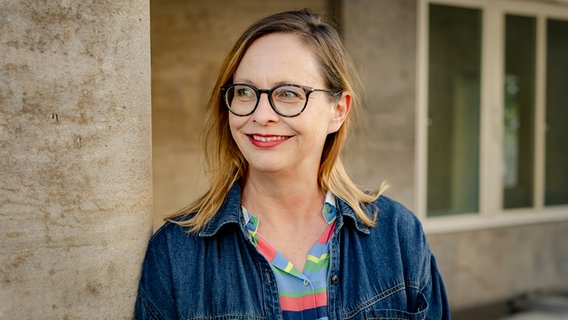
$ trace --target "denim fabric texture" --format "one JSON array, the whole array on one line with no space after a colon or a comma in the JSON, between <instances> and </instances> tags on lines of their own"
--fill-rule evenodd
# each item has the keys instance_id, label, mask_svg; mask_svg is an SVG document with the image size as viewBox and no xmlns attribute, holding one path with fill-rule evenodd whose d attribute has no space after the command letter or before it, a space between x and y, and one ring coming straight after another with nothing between
<instances>
[{"instance_id":1,"label":"denim fabric texture","mask_svg":"<svg viewBox=\"0 0 568 320\"><path fill-rule=\"evenodd\" d=\"M210 223L197 234L189 234L186 228L168 222L157 231L150 240L143 266L135 308L135 319L282 319L277 286L270 264L250 240L244 225L244 218L241 210L240 189L237 183L230 190L222 207ZM382 195L375 203L379 210L376 227L366 227L346 203L337 198L338 217L330 247L330 266L328 278L328 319L450 319L450 314L444 285L418 219L402 205Z\"/></svg>"}]
</instances>

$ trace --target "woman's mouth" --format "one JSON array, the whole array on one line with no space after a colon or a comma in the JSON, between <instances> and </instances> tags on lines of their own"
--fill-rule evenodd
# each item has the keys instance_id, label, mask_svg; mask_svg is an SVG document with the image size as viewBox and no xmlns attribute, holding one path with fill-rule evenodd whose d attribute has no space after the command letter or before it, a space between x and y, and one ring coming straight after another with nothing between
<instances>
[{"instance_id":1,"label":"woman's mouth","mask_svg":"<svg viewBox=\"0 0 568 320\"><path fill-rule=\"evenodd\" d=\"M271 135L267 135L249 134L251 135L247 135L249 139L253 145L259 148L272 148L277 146L284 142L290 138L290 136Z\"/></svg>"},{"instance_id":2,"label":"woman's mouth","mask_svg":"<svg viewBox=\"0 0 568 320\"><path fill-rule=\"evenodd\" d=\"M264 142L275 141L280 140L284 140L288 138L287 136L266 136L252 135L252 139Z\"/></svg>"}]
</instances>

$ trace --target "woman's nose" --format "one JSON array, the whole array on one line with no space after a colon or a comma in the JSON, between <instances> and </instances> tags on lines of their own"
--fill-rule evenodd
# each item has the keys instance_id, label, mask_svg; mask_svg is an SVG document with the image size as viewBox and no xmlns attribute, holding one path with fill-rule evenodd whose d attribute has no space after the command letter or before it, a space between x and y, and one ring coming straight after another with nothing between
<instances>
[{"instance_id":1,"label":"woman's nose","mask_svg":"<svg viewBox=\"0 0 568 320\"><path fill-rule=\"evenodd\" d=\"M263 124L271 122L275 122L279 120L279 116L274 110L271 105L267 94L261 93L259 97L258 105L252 115L252 120L259 123Z\"/></svg>"}]
</instances>

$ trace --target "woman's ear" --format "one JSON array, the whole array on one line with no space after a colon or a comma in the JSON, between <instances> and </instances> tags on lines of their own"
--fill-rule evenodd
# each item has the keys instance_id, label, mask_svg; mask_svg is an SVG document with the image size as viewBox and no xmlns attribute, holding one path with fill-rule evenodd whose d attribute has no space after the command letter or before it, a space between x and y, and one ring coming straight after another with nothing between
<instances>
[{"instance_id":1,"label":"woman's ear","mask_svg":"<svg viewBox=\"0 0 568 320\"><path fill-rule=\"evenodd\" d=\"M338 101L334 103L333 110L333 114L331 119L329 128L328 133L337 132L347 117L350 111L352 101L352 97L349 91L343 91Z\"/></svg>"}]
</instances>

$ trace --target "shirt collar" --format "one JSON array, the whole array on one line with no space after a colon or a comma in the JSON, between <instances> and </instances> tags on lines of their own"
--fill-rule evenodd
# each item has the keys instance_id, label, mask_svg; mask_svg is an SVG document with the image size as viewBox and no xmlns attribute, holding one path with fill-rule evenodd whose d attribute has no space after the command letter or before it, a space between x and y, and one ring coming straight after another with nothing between
<instances>
[{"instance_id":1,"label":"shirt collar","mask_svg":"<svg viewBox=\"0 0 568 320\"><path fill-rule=\"evenodd\" d=\"M245 221L245 215L243 212L240 198L241 196L241 189L238 181L230 189L222 205L217 213L207 225L199 232L199 236L206 237L213 236L224 226L230 224L235 224L240 225L243 232L247 233L245 226L246 226L249 221ZM361 232L366 234L370 234L370 229L359 219L349 205L341 199L328 192L325 199L324 207L327 202L331 207L336 209L333 215L334 219L344 217L349 217L353 220L355 228ZM338 226L343 224L341 222Z\"/></svg>"},{"instance_id":2,"label":"shirt collar","mask_svg":"<svg viewBox=\"0 0 568 320\"><path fill-rule=\"evenodd\" d=\"M325 197L324 201L324 205L322 211L322 216L328 225L332 224L336 219L337 215L336 202L336 198L332 193L328 191ZM258 227L259 223L259 219L247 210L246 208L242 207L242 209L244 220L244 225L248 232L250 236L254 238L256 234Z\"/></svg>"}]
</instances>

